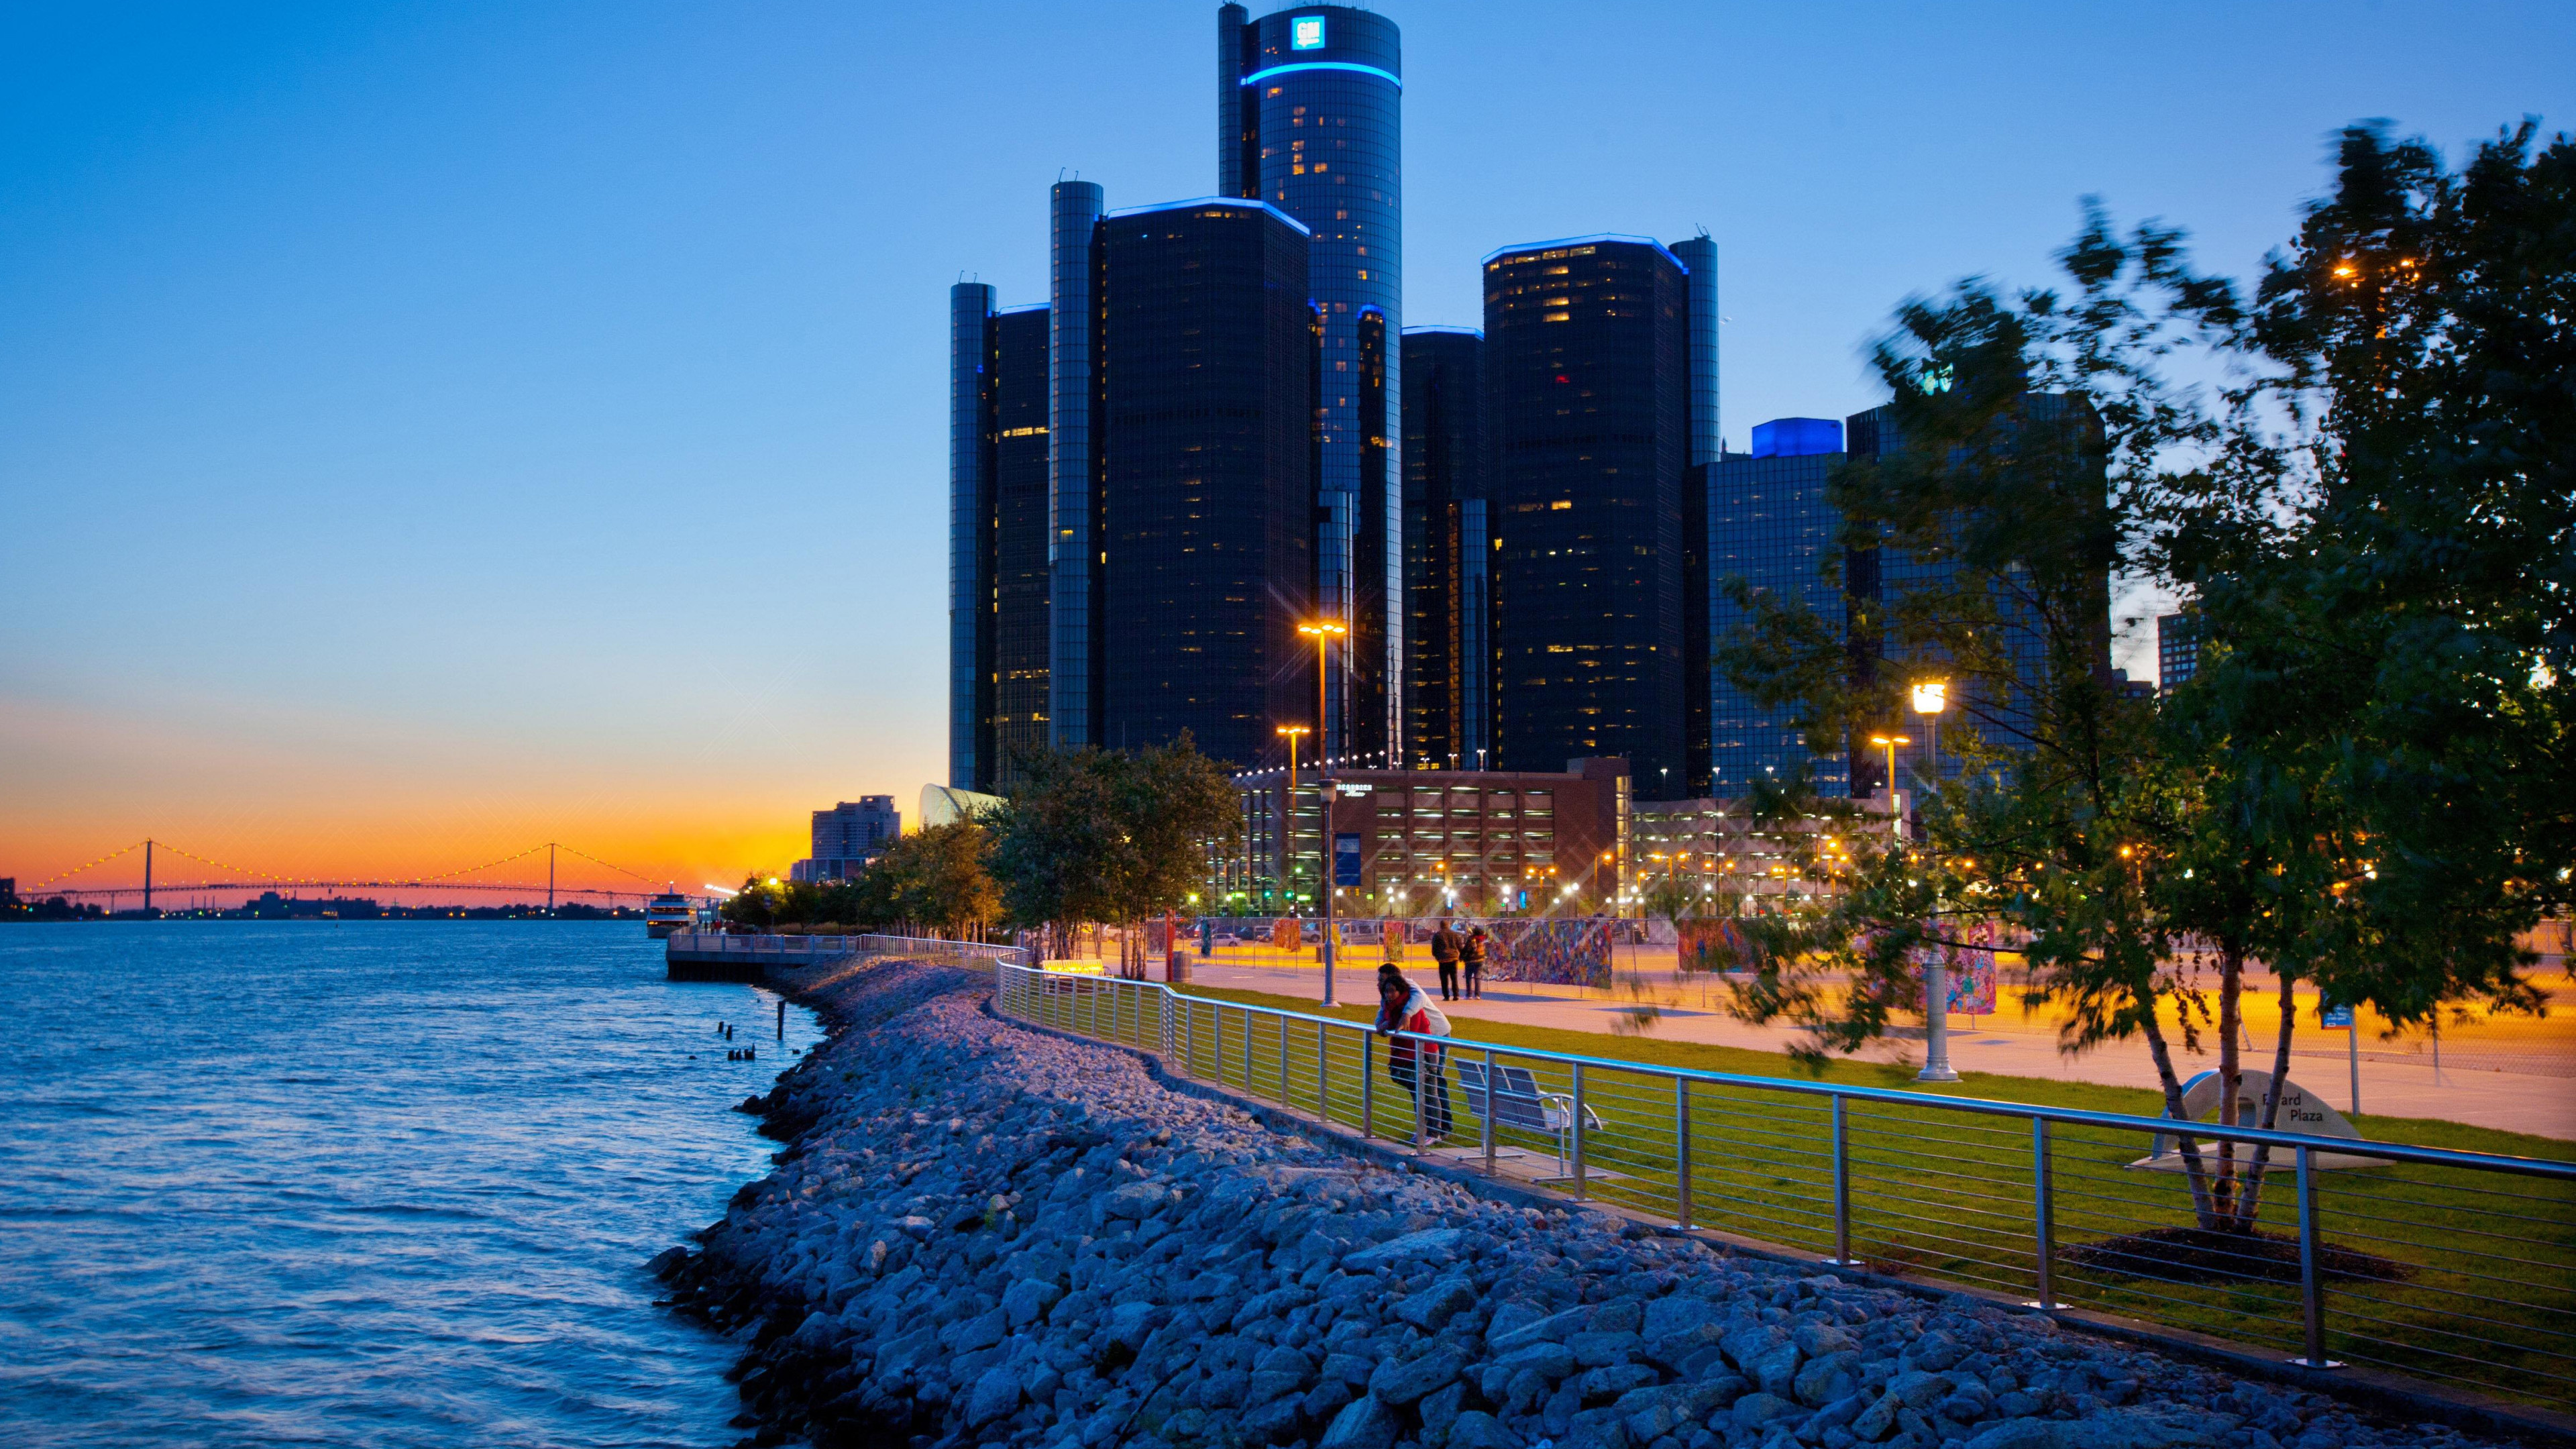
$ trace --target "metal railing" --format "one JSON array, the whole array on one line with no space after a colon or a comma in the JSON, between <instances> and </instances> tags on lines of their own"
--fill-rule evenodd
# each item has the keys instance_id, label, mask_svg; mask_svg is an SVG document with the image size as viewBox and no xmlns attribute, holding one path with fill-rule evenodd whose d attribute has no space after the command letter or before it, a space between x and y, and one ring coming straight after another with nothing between
<instances>
[{"instance_id":1,"label":"metal railing","mask_svg":"<svg viewBox=\"0 0 2576 1449\"><path fill-rule=\"evenodd\" d=\"M1027 953L1015 946L871 934L824 936L749 935L709 932L676 932L666 939L669 955L689 954L793 964L865 956L900 955L909 958L966 963L1026 963Z\"/></svg>"},{"instance_id":2,"label":"metal railing","mask_svg":"<svg viewBox=\"0 0 2576 1449\"><path fill-rule=\"evenodd\" d=\"M2576 1163L2194 1123L2181 1152L2154 1153L2178 1124L2163 1119L1810 1081L1743 1076L1368 1029L1351 1021L1183 994L1164 984L1001 966L996 1006L1017 1019L1160 1053L1180 1071L1314 1118L1482 1172L1817 1256L1819 1262L1986 1287L2034 1307L2079 1308L2232 1339L2313 1367L2365 1364L2566 1409L2576 1406ZM2258 1230L2236 1231L2178 1165L2198 1155L2207 1187L2255 1197Z\"/></svg>"}]
</instances>

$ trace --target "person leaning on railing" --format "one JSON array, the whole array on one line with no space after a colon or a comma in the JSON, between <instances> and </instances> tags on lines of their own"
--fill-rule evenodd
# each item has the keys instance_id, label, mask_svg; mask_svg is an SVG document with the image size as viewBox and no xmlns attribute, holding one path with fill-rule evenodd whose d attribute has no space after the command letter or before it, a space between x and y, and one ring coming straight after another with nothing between
<instances>
[{"instance_id":1,"label":"person leaning on railing","mask_svg":"<svg viewBox=\"0 0 2576 1449\"><path fill-rule=\"evenodd\" d=\"M1446 1136L1452 1127L1451 1106L1443 1068L1443 1051L1439 1046L1402 1036L1389 1044L1388 1063L1389 1076L1421 1103L1423 1129L1431 1141ZM1397 1031L1435 1037L1451 1036L1451 1024L1427 994L1390 963L1378 968L1380 1008L1374 1029L1381 1037ZM1417 1061L1427 1068L1427 1080L1417 1087Z\"/></svg>"}]
</instances>

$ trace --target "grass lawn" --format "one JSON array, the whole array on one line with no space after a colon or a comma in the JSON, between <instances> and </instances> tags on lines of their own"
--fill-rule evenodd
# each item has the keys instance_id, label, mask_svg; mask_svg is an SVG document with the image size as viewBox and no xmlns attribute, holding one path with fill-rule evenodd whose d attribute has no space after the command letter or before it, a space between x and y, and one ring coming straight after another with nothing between
<instances>
[{"instance_id":1,"label":"grass lawn","mask_svg":"<svg viewBox=\"0 0 2576 1449\"><path fill-rule=\"evenodd\" d=\"M2361 1276L2330 1276L2325 1318L2330 1356L2574 1409L2576 1398L2576 1183L2405 1163L2317 1173L2323 1235ZM1823 1097L1676 1079L1606 1064L1583 1069L1585 1193L1672 1219L1679 1214L1678 1143L1687 1130L1692 1222L1826 1257L1834 1251L1833 1104ZM2036 1296L2038 1260L2033 1124L2026 1118L1854 1100L1844 1108L1851 1255L1874 1270ZM2060 1301L2296 1354L2303 1348L2295 1253L2224 1238L2190 1270L2147 1258L2118 1273L2080 1261L2089 1247L2135 1245L2139 1234L2190 1229L2194 1222L2185 1175L2130 1167L2150 1146L2144 1133L2053 1124L2049 1130L2053 1291ZM1401 1140L1414 1132L1414 1101L1388 1074L1382 1042L1238 1010L1265 1007L1367 1025L1373 1005L1324 1012L1307 999L1196 986L1168 1023L1159 989L1116 993L1094 984L1042 993L1026 1009L1055 1025L1179 1053L1192 1073L1255 1096ZM1484 1130L1461 1076L1492 1049L1496 1066L1526 1067L1542 1092L1572 1095L1576 1085L1566 1065L1511 1056L1511 1048L1764 1078L1816 1081L1783 1054L1478 1020L1443 1072L1454 1116L1448 1143L1480 1163ZM1939 1094L2154 1117L2162 1105L2154 1091L1969 1072ZM2355 1128L2379 1140L2576 1162L2576 1143L2422 1119L2360 1116ZM1492 1139L1522 1175L1558 1176L1555 1134L1497 1123ZM1828 1082L1925 1092L1904 1066L1844 1060L1821 1073ZM2295 1235L2293 1175L2281 1170L2265 1186L2264 1232Z\"/></svg>"}]
</instances>

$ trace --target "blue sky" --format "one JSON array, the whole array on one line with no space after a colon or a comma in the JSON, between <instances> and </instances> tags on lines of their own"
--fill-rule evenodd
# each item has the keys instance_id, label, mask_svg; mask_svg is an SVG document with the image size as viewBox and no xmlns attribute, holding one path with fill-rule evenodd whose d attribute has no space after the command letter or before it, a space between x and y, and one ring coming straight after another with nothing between
<instances>
[{"instance_id":1,"label":"blue sky","mask_svg":"<svg viewBox=\"0 0 2576 1449\"><path fill-rule=\"evenodd\" d=\"M1102 182L1114 207L1213 190L1212 5L520 4L0 8L0 539L0 868L30 880L146 833L318 869L430 868L552 835L662 875L789 860L807 808L866 792L910 795L944 769L944 291L963 272L996 283L1006 304L1043 300L1045 187L1063 170ZM1716 236L1723 250L1725 431L1787 413L1835 416L1876 402L1860 350L1899 299L1970 273L2039 282L2083 195L2188 227L2206 263L2242 276L2291 230L2335 126L2374 116L2457 149L2526 114L2576 126L2576 6L2557 4L1552 5L1421 1L1380 7L1406 28L1407 322L1477 322L1476 257L1513 242L1597 231Z\"/></svg>"}]
</instances>

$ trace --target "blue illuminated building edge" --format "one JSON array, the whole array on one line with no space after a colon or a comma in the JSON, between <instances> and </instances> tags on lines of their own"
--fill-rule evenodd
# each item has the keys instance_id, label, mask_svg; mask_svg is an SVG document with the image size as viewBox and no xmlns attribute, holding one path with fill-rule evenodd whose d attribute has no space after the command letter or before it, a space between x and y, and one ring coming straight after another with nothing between
<instances>
[{"instance_id":1,"label":"blue illuminated building edge","mask_svg":"<svg viewBox=\"0 0 2576 1449\"><path fill-rule=\"evenodd\" d=\"M1402 89L1403 82L1397 75L1378 67L1353 62L1333 61L1311 61L1289 63L1267 68L1242 77L1237 84L1244 86L1254 86L1274 77L1295 72L1322 70L1332 70L1356 72L1378 77Z\"/></svg>"},{"instance_id":2,"label":"blue illuminated building edge","mask_svg":"<svg viewBox=\"0 0 2576 1449\"><path fill-rule=\"evenodd\" d=\"M1257 199L1215 196L1126 208L1107 212L1107 219L1121 219L1155 213L1207 206L1218 206L1237 209L1254 208L1267 212L1303 235L1311 237L1311 229L1278 207Z\"/></svg>"},{"instance_id":3,"label":"blue illuminated building edge","mask_svg":"<svg viewBox=\"0 0 2576 1449\"><path fill-rule=\"evenodd\" d=\"M1481 339L1485 335L1482 328L1447 324L1423 324L1403 327L1400 335L1408 336L1426 334L1448 334L1472 336Z\"/></svg>"},{"instance_id":4,"label":"blue illuminated building edge","mask_svg":"<svg viewBox=\"0 0 2576 1449\"><path fill-rule=\"evenodd\" d=\"M1047 303L1035 303L1018 305L997 309L994 316L1002 316L1048 310L1051 304Z\"/></svg>"},{"instance_id":5,"label":"blue illuminated building edge","mask_svg":"<svg viewBox=\"0 0 2576 1449\"><path fill-rule=\"evenodd\" d=\"M1686 274L1690 271L1663 243L1651 237L1605 233L1511 245L1490 252L1480 260L1480 267L1489 265L1502 258L1555 248L1604 243L1630 244L1652 247Z\"/></svg>"}]
</instances>

